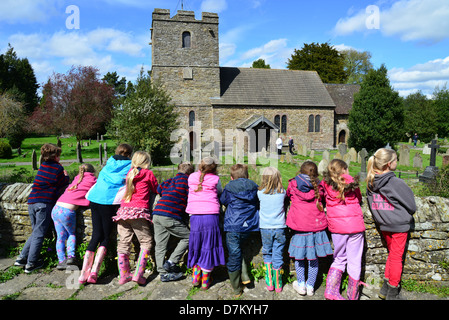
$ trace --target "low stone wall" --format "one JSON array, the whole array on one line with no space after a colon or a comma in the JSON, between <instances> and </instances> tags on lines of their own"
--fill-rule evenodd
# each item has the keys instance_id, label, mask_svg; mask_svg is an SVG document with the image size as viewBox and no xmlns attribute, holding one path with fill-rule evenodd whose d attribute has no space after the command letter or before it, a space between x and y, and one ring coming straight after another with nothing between
<instances>
[{"instance_id":1,"label":"low stone wall","mask_svg":"<svg viewBox=\"0 0 449 320\"><path fill-rule=\"evenodd\" d=\"M407 246L406 259L403 275L403 279L430 280L441 281L445 282L449 281L449 271L447 267L449 260L449 199L437 197L415 197L416 204L418 209L414 216L414 223ZM0 186L0 254L4 254L8 247L13 247L25 242L31 232L31 228L27 208L27 200L32 184L15 183L10 185L4 184ZM377 281L383 277L384 266L388 254L366 203L362 205L366 228L366 245L364 257L364 279L368 281L372 280ZM90 209L77 211L77 243L89 241L92 229ZM252 260L257 266L262 260L260 250L261 244L257 235L251 241L253 247L251 251ZM327 269L322 271L327 273Z\"/></svg>"}]
</instances>

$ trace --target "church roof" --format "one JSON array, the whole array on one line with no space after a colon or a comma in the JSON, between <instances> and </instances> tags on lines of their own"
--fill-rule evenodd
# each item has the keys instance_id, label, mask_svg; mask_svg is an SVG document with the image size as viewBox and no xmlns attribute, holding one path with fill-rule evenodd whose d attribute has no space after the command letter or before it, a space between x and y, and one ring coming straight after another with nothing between
<instances>
[{"instance_id":1,"label":"church roof","mask_svg":"<svg viewBox=\"0 0 449 320\"><path fill-rule=\"evenodd\" d=\"M354 94L360 92L360 85L354 84L325 84L326 88L336 105L335 113L342 115L348 115L352 107L354 100Z\"/></svg>"},{"instance_id":2,"label":"church roof","mask_svg":"<svg viewBox=\"0 0 449 320\"><path fill-rule=\"evenodd\" d=\"M278 107L282 106L289 107L324 107L335 108L335 104L316 71L287 70L275 69L243 68L220 67L220 99L212 99L212 105L239 106L274 106Z\"/></svg>"}]
</instances>

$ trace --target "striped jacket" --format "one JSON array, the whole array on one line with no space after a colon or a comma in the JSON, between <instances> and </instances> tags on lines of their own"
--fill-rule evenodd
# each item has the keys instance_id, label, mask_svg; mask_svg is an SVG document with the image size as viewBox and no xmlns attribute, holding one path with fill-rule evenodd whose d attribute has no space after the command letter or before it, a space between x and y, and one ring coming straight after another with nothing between
<instances>
[{"instance_id":1,"label":"striped jacket","mask_svg":"<svg viewBox=\"0 0 449 320\"><path fill-rule=\"evenodd\" d=\"M157 203L153 212L153 215L160 215L169 217L174 218L178 220L184 220L186 216L185 211L187 203L188 193L189 188L188 185L188 175L182 173L178 173L175 177L168 179L163 182L158 186L157 191L161 196L161 197Z\"/></svg>"},{"instance_id":2,"label":"striped jacket","mask_svg":"<svg viewBox=\"0 0 449 320\"><path fill-rule=\"evenodd\" d=\"M32 187L31 192L28 198L28 204L37 203L55 203L58 198L62 193L64 188L69 184L69 176L64 175L64 168L57 162L51 161L43 162L39 168L33 183Z\"/></svg>"}]
</instances>

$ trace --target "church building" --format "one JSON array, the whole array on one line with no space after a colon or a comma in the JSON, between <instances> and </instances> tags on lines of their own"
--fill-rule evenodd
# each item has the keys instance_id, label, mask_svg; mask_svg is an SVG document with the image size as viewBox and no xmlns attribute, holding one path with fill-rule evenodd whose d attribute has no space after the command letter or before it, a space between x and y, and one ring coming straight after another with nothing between
<instances>
[{"instance_id":1,"label":"church building","mask_svg":"<svg viewBox=\"0 0 449 320\"><path fill-rule=\"evenodd\" d=\"M292 136L295 143L304 144L313 149L333 149L339 142L347 142L349 134L346 123L353 99L353 94L359 90L359 86L323 84L317 72L313 71L227 67L219 67L219 16L215 13L202 12L201 20L196 20L194 12L180 10L171 18L169 9L155 9L152 15L151 41L152 49L152 79L160 82L178 108L181 127L189 131L191 146L196 138L194 127L196 123L201 123L201 130L217 129L224 138L226 130L240 130L244 132L253 132L246 142L250 149L260 151L261 147L269 148L274 136L267 133L274 132L282 137L284 146Z\"/></svg>"}]
</instances>

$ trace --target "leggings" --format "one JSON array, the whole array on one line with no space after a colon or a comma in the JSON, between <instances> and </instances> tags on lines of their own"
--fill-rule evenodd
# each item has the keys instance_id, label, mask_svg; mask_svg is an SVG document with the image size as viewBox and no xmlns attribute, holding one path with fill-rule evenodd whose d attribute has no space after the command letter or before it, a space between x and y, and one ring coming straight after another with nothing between
<instances>
[{"instance_id":1,"label":"leggings","mask_svg":"<svg viewBox=\"0 0 449 320\"><path fill-rule=\"evenodd\" d=\"M307 283L306 283L308 287L314 288L318 272L319 262L318 264L318 259L314 259L316 260L308 260L308 272ZM297 276L297 280L300 285L305 283L306 282L305 277L305 261L303 260L295 260L295 268Z\"/></svg>"},{"instance_id":2,"label":"leggings","mask_svg":"<svg viewBox=\"0 0 449 320\"><path fill-rule=\"evenodd\" d=\"M57 205L54 205L52 212L52 218L54 222L57 238L56 247L58 259L59 262L63 262L66 258L66 248L65 243L67 240L67 256L71 258L75 257L76 237L75 233L76 227L76 214L75 210L68 209Z\"/></svg>"},{"instance_id":3,"label":"leggings","mask_svg":"<svg viewBox=\"0 0 449 320\"><path fill-rule=\"evenodd\" d=\"M92 226L93 228L91 240L87 248L88 252L89 251L95 252L98 246L103 246L107 248L111 232L114 225L112 218L116 213L120 205L103 205L91 202L90 206L92 217Z\"/></svg>"}]
</instances>

